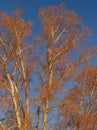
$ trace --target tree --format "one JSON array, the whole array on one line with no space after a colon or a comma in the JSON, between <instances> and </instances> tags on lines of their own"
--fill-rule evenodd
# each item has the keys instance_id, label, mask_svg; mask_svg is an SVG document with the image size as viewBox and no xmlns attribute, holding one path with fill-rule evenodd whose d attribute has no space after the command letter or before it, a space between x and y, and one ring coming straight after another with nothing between
<instances>
[{"instance_id":1,"label":"tree","mask_svg":"<svg viewBox=\"0 0 97 130\"><path fill-rule=\"evenodd\" d=\"M72 60L70 58L70 54L74 55L73 54L73 50L79 50L80 46L80 43L87 37L89 33L89 29L87 27L83 26L83 24L80 18L78 18L77 14L73 11L68 10L64 5L64 4L57 6L53 7L44 8L40 9L40 18L42 25L43 29L42 32L43 32L41 36L40 35L43 45L44 43L45 51L43 55L42 53L42 58L40 61L40 66L41 70L40 71L41 87L39 88L40 94L39 101L42 106L42 113L43 111L42 120L42 125L41 129L44 130L46 130L47 129L46 124L47 123L49 119L46 117L51 115L49 113L53 111L54 113L54 108L59 105L60 97L60 96L58 97L59 93L61 95L61 94L65 89L64 85L74 74L75 73L74 70L78 65L76 65L76 59ZM79 51L77 54L80 53Z\"/></svg>"},{"instance_id":2,"label":"tree","mask_svg":"<svg viewBox=\"0 0 97 130\"><path fill-rule=\"evenodd\" d=\"M81 130L96 130L97 126L97 97L96 99L97 93L97 67L90 66L88 65L89 66L84 66L82 70L78 74L76 79L79 84L79 86L76 86L71 89L72 90L68 92L67 96L64 97L61 102L63 103L63 106L60 106L60 114L58 122L59 123L59 127L61 126L63 128ZM84 74L84 78L83 76ZM59 129L58 127L57 129Z\"/></svg>"},{"instance_id":3,"label":"tree","mask_svg":"<svg viewBox=\"0 0 97 130\"><path fill-rule=\"evenodd\" d=\"M40 35L32 38L32 21L25 22L21 15L22 11L19 9L14 10L10 15L3 12L0 13L0 109L1 113L0 124L0 130L38 130L66 130L70 129L83 130L96 130L97 126L97 122L96 120L97 116L96 109L97 111L96 88L96 68L90 64L90 60L93 56L97 54L97 49L90 49L89 47L85 49L81 46L83 41L86 39L90 32L90 30L85 26L81 20L74 11L68 10L63 4L53 7L41 8L39 12L39 17L41 22L42 28ZM67 83L72 81L72 85Z\"/></svg>"},{"instance_id":4,"label":"tree","mask_svg":"<svg viewBox=\"0 0 97 130\"><path fill-rule=\"evenodd\" d=\"M21 10L14 10L9 16L5 13L0 13L0 90L2 93L1 102L2 100L1 109L6 113L12 112L11 113L11 117L6 118L7 116L5 118L5 123L10 122L7 126L3 126L6 127L3 129L16 129L20 130L23 129L28 130L29 128L30 118L29 107L29 87L30 71L32 71L34 66L33 60L34 59L29 56L32 55L32 43L27 41L27 37L30 36L31 30L31 26L32 24L29 20L26 24L25 22L21 17ZM24 99L22 99L22 96L24 96ZM21 91L23 91L23 95L22 93ZM4 127L2 126L1 126L2 128ZM13 124L12 126L10 125Z\"/></svg>"}]
</instances>

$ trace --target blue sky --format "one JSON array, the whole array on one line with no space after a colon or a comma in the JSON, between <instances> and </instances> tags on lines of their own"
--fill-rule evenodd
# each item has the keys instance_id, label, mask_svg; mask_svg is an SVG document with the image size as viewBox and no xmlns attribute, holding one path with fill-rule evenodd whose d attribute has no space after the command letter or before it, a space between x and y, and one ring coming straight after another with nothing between
<instances>
[{"instance_id":1,"label":"blue sky","mask_svg":"<svg viewBox=\"0 0 97 130\"><path fill-rule=\"evenodd\" d=\"M23 18L26 20L33 20L34 22L34 28L33 33L35 33L35 31L40 31L37 29L39 29L38 12L41 7L45 7L53 5L58 5L62 3L65 3L67 8L73 10L75 10L77 12L78 16L80 16L85 24L86 25L91 28L92 34L87 43L89 45L93 46L97 45L97 0L0 0L0 11L4 11L9 13L10 12L14 9L20 7L21 9L22 7L24 11L23 14Z\"/></svg>"}]
</instances>

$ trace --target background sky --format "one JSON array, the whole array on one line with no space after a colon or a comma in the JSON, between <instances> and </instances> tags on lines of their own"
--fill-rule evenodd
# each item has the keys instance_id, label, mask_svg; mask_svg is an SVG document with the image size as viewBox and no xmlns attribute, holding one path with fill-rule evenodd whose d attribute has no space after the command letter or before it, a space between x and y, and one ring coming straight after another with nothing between
<instances>
[{"instance_id":1,"label":"background sky","mask_svg":"<svg viewBox=\"0 0 97 130\"><path fill-rule=\"evenodd\" d=\"M34 22L33 32L36 33L39 31L39 27L40 27L38 19L38 12L41 7L45 7L54 5L58 5L62 3L65 3L66 7L71 10L73 10L77 12L78 16L80 16L85 24L86 25L91 29L92 34L89 38L88 42L87 43L88 45L93 46L97 45L97 0L0 0L0 11L4 11L8 13L9 13L16 8L22 8L24 12L23 13L23 18L26 20L33 20Z\"/></svg>"}]
</instances>

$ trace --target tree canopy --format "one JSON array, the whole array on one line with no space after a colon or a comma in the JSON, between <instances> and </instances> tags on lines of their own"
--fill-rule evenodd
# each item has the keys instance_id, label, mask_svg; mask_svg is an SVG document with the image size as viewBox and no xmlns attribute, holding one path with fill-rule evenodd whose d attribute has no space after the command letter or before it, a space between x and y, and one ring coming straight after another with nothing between
<instances>
[{"instance_id":1,"label":"tree canopy","mask_svg":"<svg viewBox=\"0 0 97 130\"><path fill-rule=\"evenodd\" d=\"M64 4L57 6L52 6L45 8L41 8L39 11L39 18L41 25L40 33L35 36L32 35L33 29L32 31L33 21L25 21L22 17L22 9L17 9L8 14L4 12L0 12L0 114L0 130L97 130L97 66L91 64L93 58L97 57L97 49L83 46L90 33L90 29L86 26L84 24L74 11L67 9Z\"/></svg>"}]
</instances>

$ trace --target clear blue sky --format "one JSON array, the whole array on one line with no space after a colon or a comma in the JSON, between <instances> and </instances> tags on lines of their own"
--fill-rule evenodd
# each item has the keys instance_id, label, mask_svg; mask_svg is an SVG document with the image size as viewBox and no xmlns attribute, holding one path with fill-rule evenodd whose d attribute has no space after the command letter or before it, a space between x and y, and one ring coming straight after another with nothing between
<instances>
[{"instance_id":1,"label":"clear blue sky","mask_svg":"<svg viewBox=\"0 0 97 130\"><path fill-rule=\"evenodd\" d=\"M67 8L73 10L75 10L77 12L78 16L80 16L85 24L86 26L87 24L88 28L89 26L92 32L92 36L89 39L88 43L86 44L91 45L97 45L97 0L0 0L0 11L4 11L9 13L10 12L14 9L20 7L21 9L22 7L24 11L23 13L23 17L25 20L29 20L29 19L34 21L34 32L36 31L40 31L37 29L39 29L38 12L41 7L45 7L53 5L58 5L62 3L65 3Z\"/></svg>"}]
</instances>

